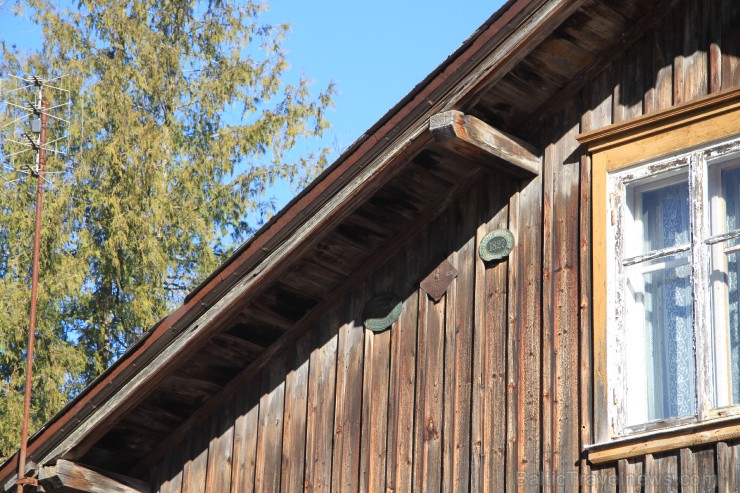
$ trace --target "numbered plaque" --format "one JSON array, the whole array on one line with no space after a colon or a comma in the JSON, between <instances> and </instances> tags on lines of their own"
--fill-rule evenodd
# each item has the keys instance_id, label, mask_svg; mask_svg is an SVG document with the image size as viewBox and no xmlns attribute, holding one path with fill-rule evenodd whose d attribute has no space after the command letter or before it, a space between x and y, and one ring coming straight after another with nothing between
<instances>
[{"instance_id":1,"label":"numbered plaque","mask_svg":"<svg viewBox=\"0 0 740 493\"><path fill-rule=\"evenodd\" d=\"M514 235L507 229L498 229L491 232L484 237L479 247L479 253L481 260L488 261L498 260L507 257L513 249L514 243Z\"/></svg>"}]
</instances>

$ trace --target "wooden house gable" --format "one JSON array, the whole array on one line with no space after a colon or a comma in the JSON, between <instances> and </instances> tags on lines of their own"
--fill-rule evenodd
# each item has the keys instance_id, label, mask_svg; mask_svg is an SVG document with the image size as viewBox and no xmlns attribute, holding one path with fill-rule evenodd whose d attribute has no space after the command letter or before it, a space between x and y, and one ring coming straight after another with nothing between
<instances>
[{"instance_id":1,"label":"wooden house gable","mask_svg":"<svg viewBox=\"0 0 740 493\"><path fill-rule=\"evenodd\" d=\"M698 441L675 439L707 430L666 431L624 443L602 433L606 379L594 305L603 294L595 283L593 195L598 189L588 142L582 146L576 137L733 90L740 85L740 8L735 0L512 0L491 17L465 44L386 115L187 299L32 438L29 448L32 471L48 491L156 491L160 493L270 491L649 491L676 491L686 474L698 491L736 491L740 486L740 461L735 420L723 421L723 432ZM365 329L368 302L383 294L401 302L400 312L387 328ZM496 259L481 258L481 244L492 231L506 229L512 234L511 252ZM8 491L15 479L13 457L0 470ZM661 443L659 448L638 448L643 443Z\"/></svg>"}]
</instances>

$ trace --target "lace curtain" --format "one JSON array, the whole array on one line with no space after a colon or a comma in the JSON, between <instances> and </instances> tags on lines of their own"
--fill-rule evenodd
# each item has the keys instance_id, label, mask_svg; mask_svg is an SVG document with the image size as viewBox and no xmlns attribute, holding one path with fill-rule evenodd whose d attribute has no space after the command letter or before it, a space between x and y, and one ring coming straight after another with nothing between
<instances>
[{"instance_id":1,"label":"lace curtain","mask_svg":"<svg viewBox=\"0 0 740 493\"><path fill-rule=\"evenodd\" d=\"M695 414L695 378L693 324L693 301L689 252L681 254L659 258L632 266L639 272L641 288L635 295L638 302L633 305L639 313L633 314L627 320L642 321L644 325L644 341L632 341L629 345L645 352L639 359L645 363L647 421ZM638 215L642 228L642 254L674 246L690 244L690 216L688 184L684 182L639 192L640 205Z\"/></svg>"},{"instance_id":2,"label":"lace curtain","mask_svg":"<svg viewBox=\"0 0 740 493\"><path fill-rule=\"evenodd\" d=\"M738 292L738 275L740 268L738 261L739 252L736 251L725 256L726 267L727 301L728 319L729 365L732 403L740 403L740 302ZM726 231L732 231L740 229L740 191L740 168L737 167L723 172L722 179L726 218ZM727 247L731 248L740 244L737 238L728 242Z\"/></svg>"}]
</instances>

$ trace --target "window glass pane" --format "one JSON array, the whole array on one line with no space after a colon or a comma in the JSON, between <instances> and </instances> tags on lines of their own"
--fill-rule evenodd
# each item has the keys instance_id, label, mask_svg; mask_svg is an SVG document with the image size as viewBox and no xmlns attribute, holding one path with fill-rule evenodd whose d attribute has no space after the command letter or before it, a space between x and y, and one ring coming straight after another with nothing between
<instances>
[{"instance_id":1,"label":"window glass pane","mask_svg":"<svg viewBox=\"0 0 740 493\"><path fill-rule=\"evenodd\" d=\"M688 181L678 183L638 192L641 205L639 213L639 218L642 224L643 252L648 252L689 243L689 220L690 214Z\"/></svg>"},{"instance_id":2,"label":"window glass pane","mask_svg":"<svg viewBox=\"0 0 740 493\"><path fill-rule=\"evenodd\" d=\"M714 329L713 339L714 351L716 406L724 406L740 403L740 302L738 290L738 276L740 272L740 239L735 239L712 246L712 266L711 279L713 308L712 312Z\"/></svg>"},{"instance_id":3,"label":"window glass pane","mask_svg":"<svg viewBox=\"0 0 740 493\"><path fill-rule=\"evenodd\" d=\"M722 172L722 190L725 201L725 228L720 232L732 231L740 228L740 219L737 215L740 208L739 200L740 202L740 166L735 168L725 169Z\"/></svg>"},{"instance_id":4,"label":"window glass pane","mask_svg":"<svg viewBox=\"0 0 740 493\"><path fill-rule=\"evenodd\" d=\"M691 271L688 252L637 264L627 268L628 290L630 294L627 305L627 317L625 322L626 350L626 371L628 419L631 424L673 417L695 414L695 365L693 329L693 298L691 286Z\"/></svg>"}]
</instances>

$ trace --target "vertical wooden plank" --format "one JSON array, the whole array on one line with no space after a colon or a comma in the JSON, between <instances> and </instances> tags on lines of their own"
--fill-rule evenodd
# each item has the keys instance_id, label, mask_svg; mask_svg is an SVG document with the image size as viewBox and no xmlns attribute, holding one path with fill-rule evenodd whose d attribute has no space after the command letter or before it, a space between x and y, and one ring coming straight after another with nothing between
<instances>
[{"instance_id":1,"label":"vertical wooden plank","mask_svg":"<svg viewBox=\"0 0 740 493\"><path fill-rule=\"evenodd\" d=\"M487 265L475 254L475 319L473 353L473 381L471 431L471 491L490 493L505 491L506 409L507 275L508 261L504 260ZM493 230L508 227L508 198L514 189L509 181L493 178L489 173L482 191L480 225L476 232L476 245L480 245L484 236Z\"/></svg>"},{"instance_id":2,"label":"vertical wooden plank","mask_svg":"<svg viewBox=\"0 0 740 493\"><path fill-rule=\"evenodd\" d=\"M505 466L506 474L505 487L507 492L519 490L519 485L522 479L519 474L519 450L517 441L519 417L518 397L520 384L518 358L521 346L519 324L519 303L520 297L517 288L520 268L519 259L522 254L516 243L520 228L520 202L521 188L512 195L509 204L509 229L515 237L515 247L508 257L509 269L507 282L508 302L508 309L506 355L506 462Z\"/></svg>"},{"instance_id":3,"label":"vertical wooden plank","mask_svg":"<svg viewBox=\"0 0 740 493\"><path fill-rule=\"evenodd\" d=\"M416 407L414 421L414 468L413 491L440 491L442 476L442 455L444 368L444 319L446 300L444 295L436 304L423 290L419 290L417 352ZM444 213L441 218L423 232L421 246L419 254L424 258L436 258L433 245L437 239L429 230L445 231L448 225L448 215ZM430 272L423 272L420 277L424 278ZM432 265L430 271L437 267Z\"/></svg>"},{"instance_id":4,"label":"vertical wooden plank","mask_svg":"<svg viewBox=\"0 0 740 493\"><path fill-rule=\"evenodd\" d=\"M486 456L495 453L488 441L486 430L486 414L490 414L487 398L491 385L490 368L488 362L488 342L492 337L485 322L486 280L485 265L477 254L475 261L473 352L472 371L473 386L471 396L471 469L470 490L479 492L488 491L485 474ZM489 190L489 180L486 180L485 187L477 189L481 195L478 216L478 226L476 230L475 244L479 245L482 238L489 231L488 216L488 194L493 192Z\"/></svg>"},{"instance_id":5,"label":"vertical wooden plank","mask_svg":"<svg viewBox=\"0 0 740 493\"><path fill-rule=\"evenodd\" d=\"M677 493L679 489L678 456L674 453L654 457L653 469L653 473L650 479L653 483L653 491L656 493Z\"/></svg>"},{"instance_id":6,"label":"vertical wooden plank","mask_svg":"<svg viewBox=\"0 0 740 493\"><path fill-rule=\"evenodd\" d=\"M709 41L708 60L708 68L709 72L708 79L708 85L709 93L715 93L721 90L722 80L722 50L721 46L722 18L721 0L705 0L704 5L704 15L707 19Z\"/></svg>"},{"instance_id":7,"label":"vertical wooden plank","mask_svg":"<svg viewBox=\"0 0 740 493\"><path fill-rule=\"evenodd\" d=\"M580 448L593 443L593 402L594 396L593 383L594 375L593 371L592 296L592 251L593 245L591 233L592 216L591 211L591 163L590 156L584 154L581 158L580 174L579 249L579 344L580 350L579 357L580 373L579 377L580 407L579 415L580 427ZM611 123L611 93L608 89L610 82L609 72L605 71L593 81L590 87L583 91L583 96L585 109L582 113L581 129L583 132L602 127ZM585 479L592 477L588 461L580 460L581 493L590 491L590 486Z\"/></svg>"},{"instance_id":8,"label":"vertical wooden plank","mask_svg":"<svg viewBox=\"0 0 740 493\"><path fill-rule=\"evenodd\" d=\"M683 86L682 102L687 102L708 94L708 66L706 34L708 29L708 18L702 14L702 5L705 0L688 0L684 5L683 11L684 15L683 26L683 72L682 76Z\"/></svg>"},{"instance_id":9,"label":"vertical wooden plank","mask_svg":"<svg viewBox=\"0 0 740 493\"><path fill-rule=\"evenodd\" d=\"M509 394L507 398L507 433L509 441L507 445L507 491L537 491L540 481L540 424L540 334L542 200L542 177L537 177L524 183L518 194L513 197L510 206L510 228L515 235L515 251L510 255L509 290L510 295L507 375Z\"/></svg>"},{"instance_id":10,"label":"vertical wooden plank","mask_svg":"<svg viewBox=\"0 0 740 493\"><path fill-rule=\"evenodd\" d=\"M677 105L684 102L684 84L683 80L684 70L683 43L684 23L684 8L677 9L673 14L666 18L666 23L673 26L665 29L670 32L669 42L672 47L673 63L673 104Z\"/></svg>"},{"instance_id":11,"label":"vertical wooden plank","mask_svg":"<svg viewBox=\"0 0 740 493\"><path fill-rule=\"evenodd\" d=\"M451 233L451 254L447 260L458 269L458 276L449 287L446 309L445 336L445 372L444 419L443 492L468 491L470 478L470 425L472 369L473 317L473 302L475 282L475 235L479 193L470 193L464 200L459 202L452 208L454 228Z\"/></svg>"},{"instance_id":12,"label":"vertical wooden plank","mask_svg":"<svg viewBox=\"0 0 740 493\"><path fill-rule=\"evenodd\" d=\"M234 425L233 410L234 412L233 402L227 402L215 411L210 420L211 425L210 432L209 452L208 454L206 492L226 492L230 490L233 445Z\"/></svg>"},{"instance_id":13,"label":"vertical wooden plank","mask_svg":"<svg viewBox=\"0 0 740 493\"><path fill-rule=\"evenodd\" d=\"M420 258L416 249L407 247L403 249L399 263L403 268L399 267L400 284L403 294L411 292L405 299L403 311L399 320L397 329L391 332L391 356L387 452L387 479L386 490L392 492L411 491L413 468L413 446L416 370L416 351L419 292L415 287L417 282Z\"/></svg>"},{"instance_id":14,"label":"vertical wooden plank","mask_svg":"<svg viewBox=\"0 0 740 493\"><path fill-rule=\"evenodd\" d=\"M209 439L210 423L206 421L189 433L186 446L189 452L189 459L185 464L183 474L182 489L183 493L201 493L206 491L206 476L209 448Z\"/></svg>"},{"instance_id":15,"label":"vertical wooden plank","mask_svg":"<svg viewBox=\"0 0 740 493\"><path fill-rule=\"evenodd\" d=\"M552 334L552 364L554 368L552 421L553 425L553 456L554 472L557 476L556 486L559 491L576 491L578 487L579 433L579 390L577 384L579 376L578 356L579 350L578 312L579 308L579 251L578 247L579 227L579 196L580 158L574 152L578 147L576 136L580 130L580 118L575 106L569 104L565 109L562 135L557 142L556 149L554 198L552 264L553 269L552 310L554 315Z\"/></svg>"},{"instance_id":16,"label":"vertical wooden plank","mask_svg":"<svg viewBox=\"0 0 740 493\"><path fill-rule=\"evenodd\" d=\"M391 343L391 332L398 330L398 321L389 329L377 334L369 330L364 330L364 367L362 389L362 415L360 469L360 492L384 491L386 479L386 442L387 438L389 379ZM376 275L372 296L395 290L388 281L387 274L384 269Z\"/></svg>"},{"instance_id":17,"label":"vertical wooden plank","mask_svg":"<svg viewBox=\"0 0 740 493\"><path fill-rule=\"evenodd\" d=\"M722 56L722 89L729 89L740 85L740 30L737 26L740 21L740 3L735 0L722 0L721 8L722 30L721 46Z\"/></svg>"},{"instance_id":18,"label":"vertical wooden plank","mask_svg":"<svg viewBox=\"0 0 740 493\"><path fill-rule=\"evenodd\" d=\"M644 469L644 459L638 458L629 461L631 471L630 472L630 483L628 483L632 489L635 493L640 493L643 491L645 478Z\"/></svg>"},{"instance_id":19,"label":"vertical wooden plank","mask_svg":"<svg viewBox=\"0 0 740 493\"><path fill-rule=\"evenodd\" d=\"M591 301L592 293L591 268L592 264L591 211L591 163L590 156L581 156L580 176L579 247L579 357L579 420L580 426L579 447L582 451L585 446L594 443L592 431L593 425L593 401L594 397L593 386L593 339L591 318L593 314ZM583 479L590 477L590 467L587 460L580 459L579 464L579 476L581 480L580 492L584 493L588 490L588 486ZM586 125L587 119L583 118L582 129Z\"/></svg>"},{"instance_id":20,"label":"vertical wooden plank","mask_svg":"<svg viewBox=\"0 0 740 493\"><path fill-rule=\"evenodd\" d=\"M183 467L185 456L185 451L183 447L173 448L172 451L173 456L170 465L170 493L182 493Z\"/></svg>"},{"instance_id":21,"label":"vertical wooden plank","mask_svg":"<svg viewBox=\"0 0 740 493\"><path fill-rule=\"evenodd\" d=\"M656 491L655 484L655 463L654 458L652 454L646 454L644 459L643 472L643 493L653 493Z\"/></svg>"},{"instance_id":22,"label":"vertical wooden plank","mask_svg":"<svg viewBox=\"0 0 740 493\"><path fill-rule=\"evenodd\" d=\"M590 429L583 429L583 440L607 440L607 429L608 425L606 359L606 349L603 345L595 346L593 342L597 335L596 330L602 330L605 326L602 319L591 325L596 318L605 316L605 306L598 304L600 299L590 297L594 291L603 291L606 286L591 286L593 271L605 267L594 265L592 257L588 264L583 264L587 278L581 292L582 312L582 356L581 360L582 370L581 377L587 384L581 391L587 395L582 403L585 407L582 411L581 422L587 426L591 423ZM613 80L612 73L607 70L600 75L591 86L589 97L591 111L585 113L586 117L583 126L584 131L600 128L612 122L612 89ZM582 234L586 234L590 244L581 245L583 254L590 257L593 248L606 248L598 237L594 239L591 223L592 189L597 190L597 184L593 182L590 167L588 167L588 182L582 183L581 196L586 198L582 203Z\"/></svg>"},{"instance_id":23,"label":"vertical wooden plank","mask_svg":"<svg viewBox=\"0 0 740 493\"><path fill-rule=\"evenodd\" d=\"M634 118L643 114L643 102L644 96L643 83L646 46L642 41L638 41L625 52L615 65L617 75L619 73L618 82L614 87L614 107L613 111L615 123Z\"/></svg>"},{"instance_id":24,"label":"vertical wooden plank","mask_svg":"<svg viewBox=\"0 0 740 493\"><path fill-rule=\"evenodd\" d=\"M363 357L364 337L361 318L365 297L364 291L361 287L351 295L350 310L342 314L346 318L339 331L338 340L335 413L334 430L334 444L332 468L332 492L357 491L359 484L360 440L360 425L362 405Z\"/></svg>"},{"instance_id":25,"label":"vertical wooden plank","mask_svg":"<svg viewBox=\"0 0 740 493\"><path fill-rule=\"evenodd\" d=\"M719 442L716 446L716 464L718 491L723 492L731 492L735 493L740 491L740 455L738 452L738 445L724 442Z\"/></svg>"},{"instance_id":26,"label":"vertical wooden plank","mask_svg":"<svg viewBox=\"0 0 740 493\"><path fill-rule=\"evenodd\" d=\"M602 467L593 470L592 493L617 493L618 477L618 472L616 467L612 466Z\"/></svg>"},{"instance_id":27,"label":"vertical wooden plank","mask_svg":"<svg viewBox=\"0 0 740 493\"><path fill-rule=\"evenodd\" d=\"M629 460L623 459L618 461L618 489L619 493L642 493L642 482L643 464L641 460Z\"/></svg>"},{"instance_id":28,"label":"vertical wooden plank","mask_svg":"<svg viewBox=\"0 0 740 493\"><path fill-rule=\"evenodd\" d=\"M253 491L256 465L256 451L258 431L259 403L259 387L253 383L245 386L237 395L234 403L235 407L234 442L231 488L232 493Z\"/></svg>"},{"instance_id":29,"label":"vertical wooden plank","mask_svg":"<svg viewBox=\"0 0 740 493\"><path fill-rule=\"evenodd\" d=\"M612 109L613 123L618 123L626 119L625 110L625 99L626 85L624 81L627 76L625 73L626 69L624 64L627 64L625 52L619 59L612 62L613 71L616 76L613 88L612 102L613 104Z\"/></svg>"},{"instance_id":30,"label":"vertical wooden plank","mask_svg":"<svg viewBox=\"0 0 740 493\"><path fill-rule=\"evenodd\" d=\"M281 461L285 392L285 354L283 353L274 360L263 372L263 394L260 400L255 479L255 490L276 492L280 490L281 472Z\"/></svg>"},{"instance_id":31,"label":"vertical wooden plank","mask_svg":"<svg viewBox=\"0 0 740 493\"><path fill-rule=\"evenodd\" d=\"M578 381L578 331L573 329L578 325L578 239L579 159L571 154L578 146L575 136L579 130L578 117L573 106L569 106L550 129L546 129L554 143L546 148L543 175L543 195L542 334L542 480L546 485L568 490L576 489L578 484L576 466L579 452L578 407L578 387L572 383Z\"/></svg>"},{"instance_id":32,"label":"vertical wooden plank","mask_svg":"<svg viewBox=\"0 0 740 493\"><path fill-rule=\"evenodd\" d=\"M519 196L519 222L516 240L518 268L517 278L511 280L515 287L513 292L517 298L516 324L514 329L519 335L519 347L516 355L518 368L517 373L519 380L517 400L516 442L517 450L517 474L524 479L524 491L536 491L540 470L540 395L541 381L540 364L541 302L542 190L542 177L538 176L523 186Z\"/></svg>"},{"instance_id":33,"label":"vertical wooden plank","mask_svg":"<svg viewBox=\"0 0 740 493\"><path fill-rule=\"evenodd\" d=\"M674 38L675 34L670 27L673 16L667 15L664 22L645 35L653 43L650 52L650 68L647 72L647 80L654 78L653 87L646 92L644 104L644 113L646 114L670 108L673 103L673 80Z\"/></svg>"},{"instance_id":34,"label":"vertical wooden plank","mask_svg":"<svg viewBox=\"0 0 740 493\"><path fill-rule=\"evenodd\" d=\"M414 460L415 470L415 490L424 491L439 491L441 487L442 455L444 362L444 313L446 297L435 303L421 290L419 296L419 346L417 352L419 356L416 400L417 404L417 414L415 418L415 456Z\"/></svg>"},{"instance_id":35,"label":"vertical wooden plank","mask_svg":"<svg viewBox=\"0 0 740 493\"><path fill-rule=\"evenodd\" d=\"M542 365L541 399L542 403L541 419L542 425L542 482L549 487L554 487L553 440L553 388L554 384L553 345L553 233L554 182L555 168L560 166L557 162L558 158L556 135L562 124L562 110L543 127L543 134L547 136L547 145L543 154L543 168L542 172L543 192L542 255L542 329L541 357Z\"/></svg>"},{"instance_id":36,"label":"vertical wooden plank","mask_svg":"<svg viewBox=\"0 0 740 493\"><path fill-rule=\"evenodd\" d=\"M697 482L698 474L697 464L692 451L688 448L684 448L679 451L679 468L680 466L679 480L682 493L697 493L698 480Z\"/></svg>"},{"instance_id":37,"label":"vertical wooden plank","mask_svg":"<svg viewBox=\"0 0 740 493\"><path fill-rule=\"evenodd\" d=\"M694 459L696 464L697 480L696 479L697 486L696 491L699 493L712 493L717 491L717 486L716 457L714 448L705 448L694 451Z\"/></svg>"},{"instance_id":38,"label":"vertical wooden plank","mask_svg":"<svg viewBox=\"0 0 740 493\"><path fill-rule=\"evenodd\" d=\"M638 41L628 49L625 55L623 67L623 73L621 85L623 86L622 99L620 103L621 108L620 117L623 120L631 119L639 116L643 114L643 100L644 98L643 85L645 54L645 45L642 41Z\"/></svg>"},{"instance_id":39,"label":"vertical wooden plank","mask_svg":"<svg viewBox=\"0 0 740 493\"><path fill-rule=\"evenodd\" d=\"M159 493L170 493L170 473L172 457L172 451L168 451L161 460L157 468L157 471L155 483L156 490Z\"/></svg>"},{"instance_id":40,"label":"vertical wooden plank","mask_svg":"<svg viewBox=\"0 0 740 493\"><path fill-rule=\"evenodd\" d=\"M331 489L335 401L338 329L340 321L336 309L320 320L319 327L315 331L316 335L310 358L309 366L308 399L306 443L306 458L305 489L316 492L327 492Z\"/></svg>"},{"instance_id":41,"label":"vertical wooden plank","mask_svg":"<svg viewBox=\"0 0 740 493\"><path fill-rule=\"evenodd\" d=\"M647 32L638 42L640 46L639 53L640 58L638 62L640 65L638 86L639 90L640 103L640 115L648 114L650 110L648 106L649 95L652 95L653 101L655 97L655 87L657 74L653 71L654 61L654 42L652 32Z\"/></svg>"},{"instance_id":42,"label":"vertical wooden plank","mask_svg":"<svg viewBox=\"0 0 740 493\"><path fill-rule=\"evenodd\" d=\"M657 104L656 98L657 94L656 87L658 83L658 73L661 67L656 67L655 59L662 55L659 51L656 55L655 50L660 48L656 47L657 33L657 28L653 28L645 33L640 41L644 46L642 57L642 65L643 69L642 80L643 97L642 106L642 111L644 115L655 111Z\"/></svg>"},{"instance_id":43,"label":"vertical wooden plank","mask_svg":"<svg viewBox=\"0 0 740 493\"><path fill-rule=\"evenodd\" d=\"M310 344L314 341L310 332L303 335L295 344L288 353L289 371L285 380L285 403L283 433L283 443L280 487L283 492L296 492L304 490L304 479L306 448L306 426L309 362L309 352Z\"/></svg>"}]
</instances>

